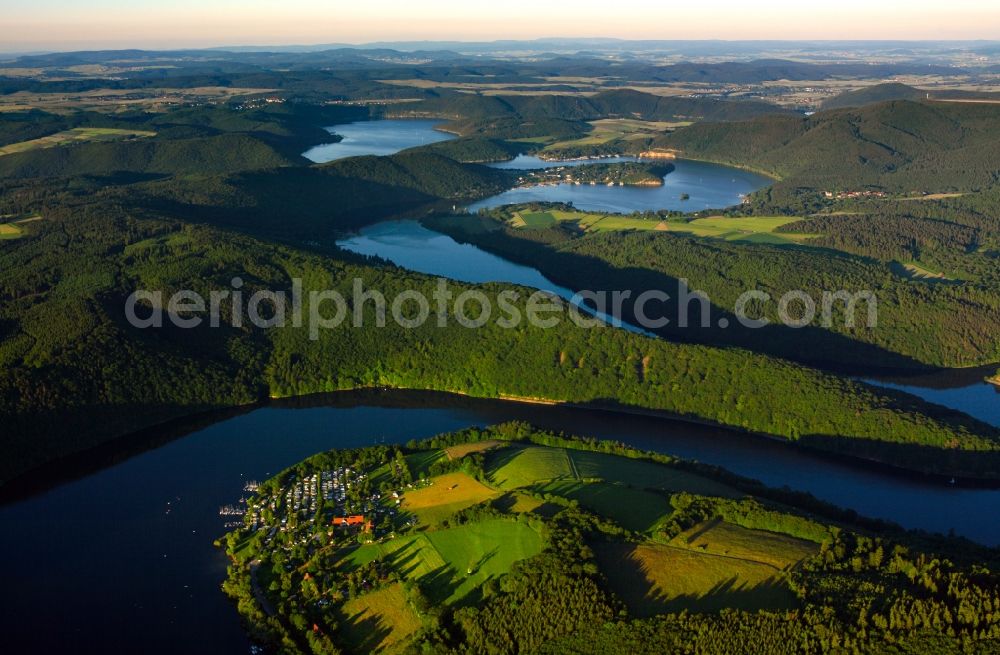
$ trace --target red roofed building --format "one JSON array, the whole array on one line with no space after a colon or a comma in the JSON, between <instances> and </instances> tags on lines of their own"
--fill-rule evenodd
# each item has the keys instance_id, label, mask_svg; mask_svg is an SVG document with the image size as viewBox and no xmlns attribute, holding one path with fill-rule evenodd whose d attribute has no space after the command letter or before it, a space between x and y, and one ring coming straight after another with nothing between
<instances>
[{"instance_id":1,"label":"red roofed building","mask_svg":"<svg viewBox=\"0 0 1000 655\"><path fill-rule=\"evenodd\" d=\"M332 521L332 525L339 527L348 527L363 526L365 531L369 531L371 528L371 521L366 522L363 515L351 515L353 516L335 517Z\"/></svg>"}]
</instances>

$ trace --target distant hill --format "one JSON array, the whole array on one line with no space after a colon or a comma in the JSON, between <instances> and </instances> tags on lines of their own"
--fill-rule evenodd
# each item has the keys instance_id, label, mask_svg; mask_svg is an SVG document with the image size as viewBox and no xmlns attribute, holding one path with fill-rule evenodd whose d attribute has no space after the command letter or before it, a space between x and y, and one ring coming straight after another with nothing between
<instances>
[{"instance_id":1,"label":"distant hill","mask_svg":"<svg viewBox=\"0 0 1000 655\"><path fill-rule=\"evenodd\" d=\"M993 186L1000 177L1000 105L981 103L914 102L902 100L875 104L855 109L839 109L821 112L809 117L765 116L738 122L699 123L658 138L653 146L678 150L681 155L760 170L784 179L780 186L836 190L877 187L892 191L932 190L937 191L969 191Z\"/></svg>"},{"instance_id":2,"label":"distant hill","mask_svg":"<svg viewBox=\"0 0 1000 655\"><path fill-rule=\"evenodd\" d=\"M171 140L154 139L113 143L94 142L75 145L34 150L0 157L0 177L18 178L35 177L57 177L83 175L104 175L119 172L133 172L173 174L186 172L208 174L242 170L270 168L289 165L296 162L262 140L243 134L222 134L213 137Z\"/></svg>"},{"instance_id":3,"label":"distant hill","mask_svg":"<svg viewBox=\"0 0 1000 655\"><path fill-rule=\"evenodd\" d=\"M128 189L125 201L136 202L158 213L179 213L190 220L236 228L254 233L308 239L327 237L332 231L357 228L379 218L408 215L432 207L448 209L457 201L487 196L508 188L509 173L504 171L476 165L466 165L431 152L409 151L386 157L364 156L349 158L318 166L294 166L208 177L163 180Z\"/></svg>"},{"instance_id":4,"label":"distant hill","mask_svg":"<svg viewBox=\"0 0 1000 655\"><path fill-rule=\"evenodd\" d=\"M858 107L874 103L897 100L918 100L926 98L927 92L901 83L886 83L866 87L843 93L827 100L822 105L822 110L848 107Z\"/></svg>"},{"instance_id":5,"label":"distant hill","mask_svg":"<svg viewBox=\"0 0 1000 655\"><path fill-rule=\"evenodd\" d=\"M441 116L455 120L479 120L488 119L493 122L507 118L517 118L519 127L525 121L551 120L578 121L625 117L651 121L725 121L742 120L766 114L792 114L789 110L762 101L732 101L713 98L695 98L655 95L628 89L603 91L591 97L575 95L514 96L475 96L464 94L447 95L406 106L409 111Z\"/></svg>"}]
</instances>

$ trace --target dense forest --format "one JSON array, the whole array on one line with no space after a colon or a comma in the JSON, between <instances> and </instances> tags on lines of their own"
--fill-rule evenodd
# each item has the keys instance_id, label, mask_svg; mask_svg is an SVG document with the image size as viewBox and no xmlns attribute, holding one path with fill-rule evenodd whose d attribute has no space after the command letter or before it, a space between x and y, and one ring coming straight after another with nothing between
<instances>
[{"instance_id":1,"label":"dense forest","mask_svg":"<svg viewBox=\"0 0 1000 655\"><path fill-rule=\"evenodd\" d=\"M677 299L679 280L686 279L689 290L703 290L712 301L712 324L702 327L697 305L692 306L691 328L679 327L677 303L648 303L644 312L650 319L669 318L671 323L659 331L673 339L737 345L814 365L860 370L875 366L898 368L983 365L1000 360L1000 295L990 286L916 283L903 277L886 264L833 252L759 244L744 244L659 232L601 232L581 234L558 227L522 232L486 218L490 229L482 229L479 220L460 217L424 219L431 227L538 268L549 277L575 289L603 290L632 289L636 298L643 290L663 290ZM857 304L855 326L848 325L844 303L831 304L829 327L816 323L798 330L779 325L777 299L793 289L805 291L821 311L824 290L872 291L877 298L877 328L866 324L868 305ZM749 288L767 292L775 301L753 304L748 315L770 321L773 325L760 329L742 329L733 314L738 297ZM842 216L791 223L784 228L791 232L823 231L827 222L841 221ZM625 301L625 318L636 320L630 301ZM717 328L717 319L725 317L729 324L725 329Z\"/></svg>"},{"instance_id":2,"label":"dense forest","mask_svg":"<svg viewBox=\"0 0 1000 655\"><path fill-rule=\"evenodd\" d=\"M808 117L764 116L740 122L701 122L658 139L655 145L678 149L684 156L753 168L782 178L775 186L775 192L789 193L802 186L822 191L856 191L875 188L898 193L976 191L994 185L1000 164L996 145L1000 135L1000 107L992 104L894 101L857 108L823 111Z\"/></svg>"}]
</instances>

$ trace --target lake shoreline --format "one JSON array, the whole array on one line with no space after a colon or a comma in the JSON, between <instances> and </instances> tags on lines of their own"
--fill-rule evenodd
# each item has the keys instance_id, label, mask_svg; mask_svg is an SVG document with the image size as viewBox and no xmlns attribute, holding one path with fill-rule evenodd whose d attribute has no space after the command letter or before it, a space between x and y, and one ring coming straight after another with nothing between
<instances>
[{"instance_id":1,"label":"lake shoreline","mask_svg":"<svg viewBox=\"0 0 1000 655\"><path fill-rule=\"evenodd\" d=\"M898 478L933 483L937 486L989 490L1000 489L1000 478L985 478L933 472L899 466L877 459L846 454L796 442L790 439L667 411L606 403L591 403L507 394L481 396L462 391L377 385L353 387L288 396L270 396L251 403L213 409L180 416L121 435L94 447L60 457L28 470L0 484L0 507L16 503L88 476L216 424L264 408L280 408L361 406L416 398L448 400L458 398L477 403L503 403L562 408L652 419L719 430L741 438L751 437L852 467L873 471Z\"/></svg>"}]
</instances>

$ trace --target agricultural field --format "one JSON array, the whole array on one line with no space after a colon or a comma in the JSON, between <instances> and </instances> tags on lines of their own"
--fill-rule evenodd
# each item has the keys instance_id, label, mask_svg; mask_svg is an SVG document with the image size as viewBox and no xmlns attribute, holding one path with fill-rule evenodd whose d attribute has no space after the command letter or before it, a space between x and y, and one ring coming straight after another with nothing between
<instances>
[{"instance_id":1,"label":"agricultural field","mask_svg":"<svg viewBox=\"0 0 1000 655\"><path fill-rule=\"evenodd\" d=\"M388 653L400 651L405 646L407 638L422 627L422 622L410 605L401 584L396 583L360 596L345 603L341 609L341 619L339 623L344 640L356 652Z\"/></svg>"},{"instance_id":2,"label":"agricultural field","mask_svg":"<svg viewBox=\"0 0 1000 655\"><path fill-rule=\"evenodd\" d=\"M43 137L0 147L0 156L47 148L70 145L77 143L96 141L113 141L129 139L153 137L157 133L150 131L107 128L74 128Z\"/></svg>"},{"instance_id":3,"label":"agricultural field","mask_svg":"<svg viewBox=\"0 0 1000 655\"><path fill-rule=\"evenodd\" d=\"M515 212L512 218L508 221L508 225L514 228L529 229L545 229L562 222L571 223L584 232L639 230L651 230L658 229L660 222L653 220L647 220L616 214L555 210L550 211L523 211Z\"/></svg>"},{"instance_id":4,"label":"agricultural field","mask_svg":"<svg viewBox=\"0 0 1000 655\"><path fill-rule=\"evenodd\" d=\"M0 112L39 109L49 112L65 114L80 110L90 110L111 113L133 109L161 112L170 110L181 104L221 101L242 96L270 93L276 90L265 88L244 88L208 86L187 88L109 89L100 89L78 92L37 92L20 91L0 96Z\"/></svg>"},{"instance_id":5,"label":"agricultural field","mask_svg":"<svg viewBox=\"0 0 1000 655\"><path fill-rule=\"evenodd\" d=\"M586 451L534 446L508 448L492 454L487 467L494 485L505 490L532 487L539 483L560 480L601 481L626 485L639 489L660 489L666 491L685 491L702 495L732 498L740 496L738 492L725 485L701 476L645 461Z\"/></svg>"},{"instance_id":6,"label":"agricultural field","mask_svg":"<svg viewBox=\"0 0 1000 655\"><path fill-rule=\"evenodd\" d=\"M415 515L423 525L436 525L456 512L494 497L499 494L465 473L457 472L443 475L431 479L431 485L407 492L403 495L402 509Z\"/></svg>"},{"instance_id":7,"label":"agricultural field","mask_svg":"<svg viewBox=\"0 0 1000 655\"><path fill-rule=\"evenodd\" d=\"M802 245L809 239L820 235L776 232L780 226L799 220L795 217L750 217L734 218L719 216L696 219L689 221L647 219L618 214L576 211L550 210L546 211L516 211L507 224L514 229L547 229L559 223L570 223L583 232L652 231L663 231L702 237L756 243L786 245Z\"/></svg>"},{"instance_id":8,"label":"agricultural field","mask_svg":"<svg viewBox=\"0 0 1000 655\"><path fill-rule=\"evenodd\" d=\"M570 479L576 478L571 465L571 461L565 450L538 446L526 446L528 447L508 448L493 454L487 463L487 469L494 485L501 489L510 490L532 486L539 482L563 478Z\"/></svg>"},{"instance_id":9,"label":"agricultural field","mask_svg":"<svg viewBox=\"0 0 1000 655\"><path fill-rule=\"evenodd\" d=\"M543 544L542 536L525 522L509 519L492 519L451 528L419 533L376 544L369 544L356 549L343 560L341 565L349 569L379 559L384 560L405 579L418 581L434 601L452 604L461 602L488 580L509 571L514 562L530 557L541 551Z\"/></svg>"},{"instance_id":10,"label":"agricultural field","mask_svg":"<svg viewBox=\"0 0 1000 655\"><path fill-rule=\"evenodd\" d=\"M650 492L632 488L623 485L598 482L586 482L564 479L549 482L535 487L535 491L543 494L548 493L579 502L581 506L597 514L609 518L626 528L638 532L649 532L663 519L671 513L671 508L666 497Z\"/></svg>"},{"instance_id":11,"label":"agricultural field","mask_svg":"<svg viewBox=\"0 0 1000 655\"><path fill-rule=\"evenodd\" d=\"M785 570L817 552L818 547L816 543L778 533L749 529L716 519L695 526L677 536L669 542L670 545L700 551L704 553L732 557L764 563L780 569Z\"/></svg>"},{"instance_id":12,"label":"agricultural field","mask_svg":"<svg viewBox=\"0 0 1000 655\"><path fill-rule=\"evenodd\" d=\"M580 479L597 478L607 481L621 483L637 488L661 489L667 491L684 491L701 495L734 498L743 494L723 484L696 474L674 469L645 461L620 457L602 453L571 450L567 451L574 469Z\"/></svg>"},{"instance_id":13,"label":"agricultural field","mask_svg":"<svg viewBox=\"0 0 1000 655\"><path fill-rule=\"evenodd\" d=\"M593 128L586 136L576 139L556 142L544 148L542 152L551 152L573 147L601 145L619 139L628 141L645 139L660 136L664 133L691 124L690 122L659 122L630 119L616 118L588 121Z\"/></svg>"},{"instance_id":14,"label":"agricultural field","mask_svg":"<svg viewBox=\"0 0 1000 655\"><path fill-rule=\"evenodd\" d=\"M754 243L783 245L802 244L808 239L818 236L814 234L779 233L774 231L783 225L799 220L795 217L780 216L772 217L750 217L734 218L718 216L698 219L688 222L664 221L657 226L656 230L687 234L702 237Z\"/></svg>"},{"instance_id":15,"label":"agricultural field","mask_svg":"<svg viewBox=\"0 0 1000 655\"><path fill-rule=\"evenodd\" d=\"M666 612L686 610L694 612L716 611L729 607L751 611L792 609L797 606L797 599L783 582L781 570L765 562L703 552L696 549L649 543L640 544L602 543L594 547L598 560L608 577L609 585L624 601L633 614L644 617Z\"/></svg>"}]
</instances>

